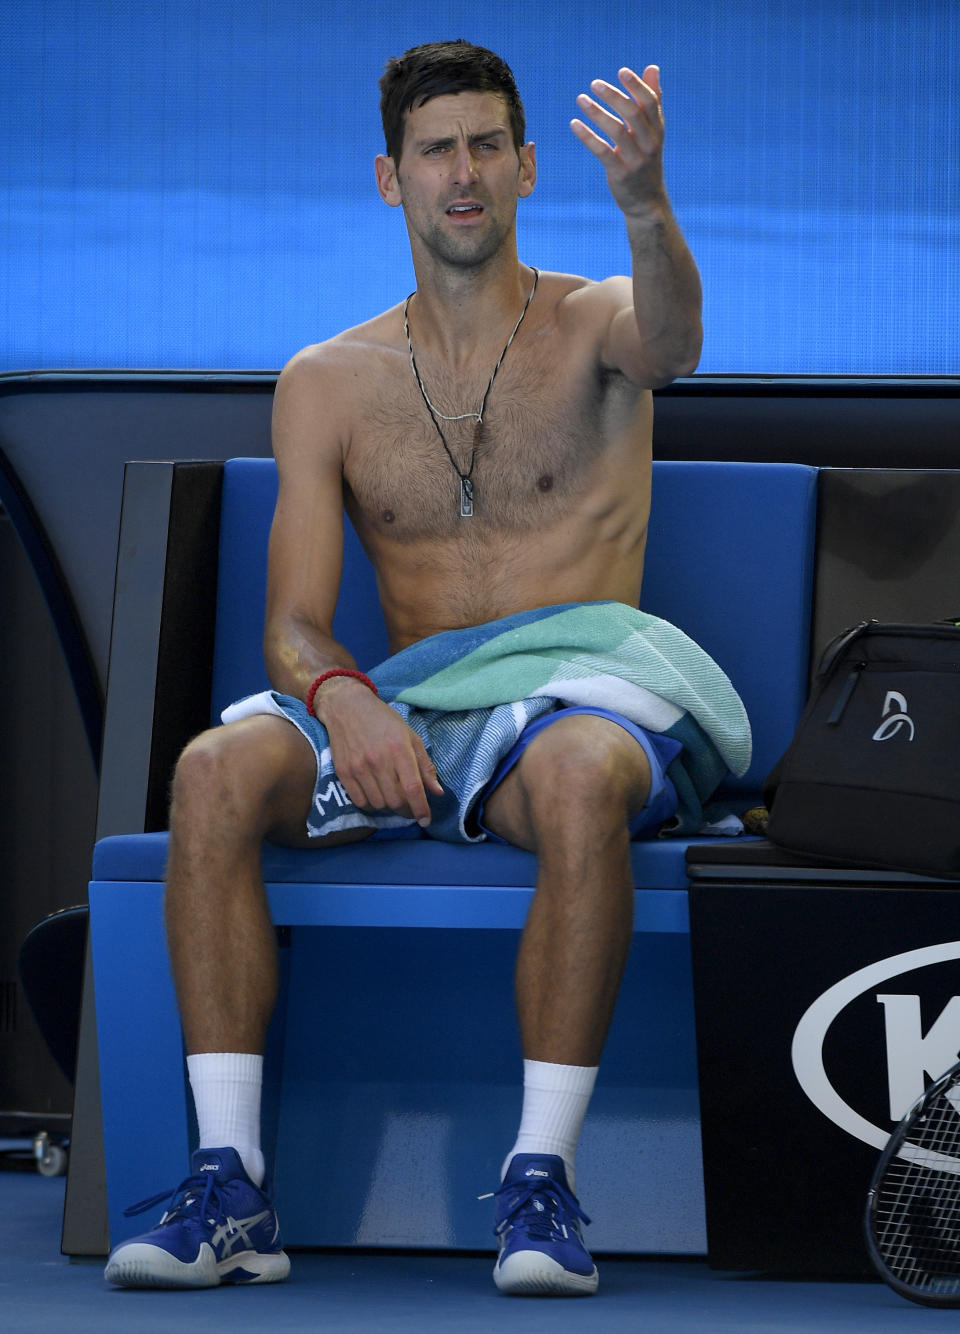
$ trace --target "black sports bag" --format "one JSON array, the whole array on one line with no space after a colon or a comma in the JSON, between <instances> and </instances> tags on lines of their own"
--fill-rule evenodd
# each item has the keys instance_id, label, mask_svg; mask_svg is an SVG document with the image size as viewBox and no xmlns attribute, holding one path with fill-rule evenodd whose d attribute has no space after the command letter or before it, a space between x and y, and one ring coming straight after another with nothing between
<instances>
[{"instance_id":1,"label":"black sports bag","mask_svg":"<svg viewBox=\"0 0 960 1334\"><path fill-rule=\"evenodd\" d=\"M824 651L807 706L790 745L765 782L764 799L769 811L767 838L784 849L834 862L960 879L960 622L950 621L924 625L862 622L844 631Z\"/></svg>"}]
</instances>

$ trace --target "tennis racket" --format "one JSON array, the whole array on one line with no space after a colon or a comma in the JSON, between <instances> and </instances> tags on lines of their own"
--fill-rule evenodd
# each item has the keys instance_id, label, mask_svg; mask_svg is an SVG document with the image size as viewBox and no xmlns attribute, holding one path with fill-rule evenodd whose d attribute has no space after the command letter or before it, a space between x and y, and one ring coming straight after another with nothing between
<instances>
[{"instance_id":1,"label":"tennis racket","mask_svg":"<svg viewBox=\"0 0 960 1334\"><path fill-rule=\"evenodd\" d=\"M960 1306L960 1062L934 1082L908 1112L890 1138L877 1165L867 1199L865 1236L871 1259L881 1277L900 1295L925 1306Z\"/></svg>"}]
</instances>

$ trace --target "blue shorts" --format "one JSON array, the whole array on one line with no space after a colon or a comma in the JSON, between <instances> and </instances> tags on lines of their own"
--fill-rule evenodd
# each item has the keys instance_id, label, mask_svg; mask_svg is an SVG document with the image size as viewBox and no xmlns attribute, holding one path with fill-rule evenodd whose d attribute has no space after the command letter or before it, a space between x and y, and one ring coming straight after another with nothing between
<instances>
[{"instance_id":1,"label":"blue shorts","mask_svg":"<svg viewBox=\"0 0 960 1334\"><path fill-rule=\"evenodd\" d=\"M535 719L527 725L512 748L498 765L473 813L480 827L493 842L506 842L483 824L484 803L496 787L516 764L534 737L548 726L564 717L582 713L605 718L617 724L634 737L645 753L649 762L651 777L650 791L644 807L631 819L629 827L632 838L655 834L663 823L676 813L680 801L673 783L665 770L682 749L681 743L660 734L650 732L617 713L601 707L585 706L560 707Z\"/></svg>"}]
</instances>

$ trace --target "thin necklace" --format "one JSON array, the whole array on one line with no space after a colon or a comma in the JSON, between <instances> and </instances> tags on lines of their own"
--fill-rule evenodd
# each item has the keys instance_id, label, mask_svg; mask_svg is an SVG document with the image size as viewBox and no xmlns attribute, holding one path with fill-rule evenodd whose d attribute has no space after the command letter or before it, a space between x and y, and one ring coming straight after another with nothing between
<instances>
[{"instance_id":1,"label":"thin necklace","mask_svg":"<svg viewBox=\"0 0 960 1334\"><path fill-rule=\"evenodd\" d=\"M477 411L451 416L439 412L429 399L415 360L409 328L408 311L410 301L415 293L408 295L403 309L404 330L409 352L410 363L419 388L443 447L460 481L460 517L473 517L474 485L472 477L483 427L483 416L490 391L502 363L522 323L536 291L540 271L531 265L534 277L531 289L517 322L495 364ZM448 445L437 418L447 422L474 419L476 423L474 430L469 468L466 472L461 470Z\"/></svg>"}]
</instances>

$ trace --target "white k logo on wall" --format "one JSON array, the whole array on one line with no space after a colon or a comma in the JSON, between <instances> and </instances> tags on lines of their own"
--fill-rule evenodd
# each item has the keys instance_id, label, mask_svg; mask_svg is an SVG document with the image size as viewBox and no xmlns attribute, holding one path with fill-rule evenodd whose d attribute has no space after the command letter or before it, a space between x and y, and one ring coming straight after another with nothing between
<instances>
[{"instance_id":1,"label":"white k logo on wall","mask_svg":"<svg viewBox=\"0 0 960 1334\"><path fill-rule=\"evenodd\" d=\"M952 996L924 1033L922 1026L920 1000L917 995L893 993L888 984L901 974L960 960L960 939L912 950L879 960L839 980L819 996L803 1014L792 1037L791 1058L797 1080L807 1097L827 1118L850 1135L879 1150L885 1146L892 1127L873 1124L840 1096L825 1070L823 1048L827 1033L834 1021L858 998L872 992L884 1008L891 1121L898 1121L924 1089L925 1077L936 1078L957 1061L960 1050L960 996Z\"/></svg>"},{"instance_id":2,"label":"white k logo on wall","mask_svg":"<svg viewBox=\"0 0 960 1334\"><path fill-rule=\"evenodd\" d=\"M876 999L884 1008L891 1121L899 1121L925 1090L925 1075L934 1080L956 1062L960 1048L960 997L953 996L924 1035L922 1031L920 996L911 994L878 994Z\"/></svg>"}]
</instances>

